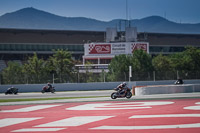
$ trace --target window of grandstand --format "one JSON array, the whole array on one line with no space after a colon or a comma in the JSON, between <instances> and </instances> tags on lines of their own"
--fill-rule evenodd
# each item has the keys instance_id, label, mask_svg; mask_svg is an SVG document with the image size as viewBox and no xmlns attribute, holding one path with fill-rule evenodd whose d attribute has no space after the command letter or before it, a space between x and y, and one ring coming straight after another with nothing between
<instances>
[{"instance_id":1,"label":"window of grandstand","mask_svg":"<svg viewBox=\"0 0 200 133\"><path fill-rule=\"evenodd\" d=\"M84 45L63 45L53 44L49 45L48 43L48 45L42 44L0 44L0 51L52 51L54 49L66 49L70 51L84 51L83 46Z\"/></svg>"}]
</instances>

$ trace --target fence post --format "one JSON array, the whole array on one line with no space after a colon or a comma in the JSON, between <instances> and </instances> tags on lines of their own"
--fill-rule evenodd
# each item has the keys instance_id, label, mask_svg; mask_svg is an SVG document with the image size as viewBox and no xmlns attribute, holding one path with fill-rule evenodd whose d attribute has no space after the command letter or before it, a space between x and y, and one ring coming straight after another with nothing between
<instances>
[{"instance_id":1,"label":"fence post","mask_svg":"<svg viewBox=\"0 0 200 133\"><path fill-rule=\"evenodd\" d=\"M104 81L105 83L105 72L103 68Z\"/></svg>"},{"instance_id":2,"label":"fence post","mask_svg":"<svg viewBox=\"0 0 200 133\"><path fill-rule=\"evenodd\" d=\"M53 74L53 85L54 83L54 72Z\"/></svg>"},{"instance_id":3,"label":"fence post","mask_svg":"<svg viewBox=\"0 0 200 133\"><path fill-rule=\"evenodd\" d=\"M77 71L77 83L79 83L79 71Z\"/></svg>"},{"instance_id":4,"label":"fence post","mask_svg":"<svg viewBox=\"0 0 200 133\"><path fill-rule=\"evenodd\" d=\"M28 75L26 73L26 77L27 83L28 85Z\"/></svg>"},{"instance_id":5,"label":"fence post","mask_svg":"<svg viewBox=\"0 0 200 133\"><path fill-rule=\"evenodd\" d=\"M129 83L131 81L132 73L132 66L129 66Z\"/></svg>"},{"instance_id":6,"label":"fence post","mask_svg":"<svg viewBox=\"0 0 200 133\"><path fill-rule=\"evenodd\" d=\"M177 79L179 79L179 74L177 69Z\"/></svg>"},{"instance_id":7,"label":"fence post","mask_svg":"<svg viewBox=\"0 0 200 133\"><path fill-rule=\"evenodd\" d=\"M126 82L126 72L124 72L125 80Z\"/></svg>"}]
</instances>

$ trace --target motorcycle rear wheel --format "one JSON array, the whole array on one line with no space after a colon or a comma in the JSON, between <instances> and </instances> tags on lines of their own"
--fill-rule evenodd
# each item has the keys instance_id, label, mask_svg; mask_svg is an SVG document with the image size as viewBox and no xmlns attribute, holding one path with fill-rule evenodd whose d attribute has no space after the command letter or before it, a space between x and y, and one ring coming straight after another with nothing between
<instances>
[{"instance_id":1,"label":"motorcycle rear wheel","mask_svg":"<svg viewBox=\"0 0 200 133\"><path fill-rule=\"evenodd\" d=\"M113 99L116 99L117 97L115 92L114 91L111 95L112 100Z\"/></svg>"},{"instance_id":2,"label":"motorcycle rear wheel","mask_svg":"<svg viewBox=\"0 0 200 133\"><path fill-rule=\"evenodd\" d=\"M129 99L132 97L132 94L129 90L126 95L126 98Z\"/></svg>"}]
</instances>

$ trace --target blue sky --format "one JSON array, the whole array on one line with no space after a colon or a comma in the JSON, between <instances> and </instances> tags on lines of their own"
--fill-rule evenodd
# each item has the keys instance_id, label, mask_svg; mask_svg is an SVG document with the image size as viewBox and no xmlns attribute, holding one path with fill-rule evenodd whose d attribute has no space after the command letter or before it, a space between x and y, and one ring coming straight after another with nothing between
<instances>
[{"instance_id":1,"label":"blue sky","mask_svg":"<svg viewBox=\"0 0 200 133\"><path fill-rule=\"evenodd\" d=\"M37 9L49 12L60 16L71 17L86 17L104 21L109 21L113 19L126 18L126 0L0 0L0 15L18 10L24 8L29 7L33 7ZM180 23L200 23L200 0L128 0L128 19L140 19L149 16L155 15L164 17L172 21Z\"/></svg>"}]
</instances>

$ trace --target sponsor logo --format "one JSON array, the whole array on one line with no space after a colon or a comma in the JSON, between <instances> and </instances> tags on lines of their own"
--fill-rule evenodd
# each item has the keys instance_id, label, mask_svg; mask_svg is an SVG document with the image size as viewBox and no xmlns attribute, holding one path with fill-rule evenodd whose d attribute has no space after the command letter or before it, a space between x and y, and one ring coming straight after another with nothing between
<instances>
[{"instance_id":1,"label":"sponsor logo","mask_svg":"<svg viewBox=\"0 0 200 133\"><path fill-rule=\"evenodd\" d=\"M132 52L134 52L136 50L142 49L143 50L147 52L148 52L147 45L146 43L133 43L132 46Z\"/></svg>"},{"instance_id":2,"label":"sponsor logo","mask_svg":"<svg viewBox=\"0 0 200 133\"><path fill-rule=\"evenodd\" d=\"M93 45L89 45L89 54L110 54L111 52L111 45L109 44L97 44L99 45L91 44Z\"/></svg>"}]
</instances>

